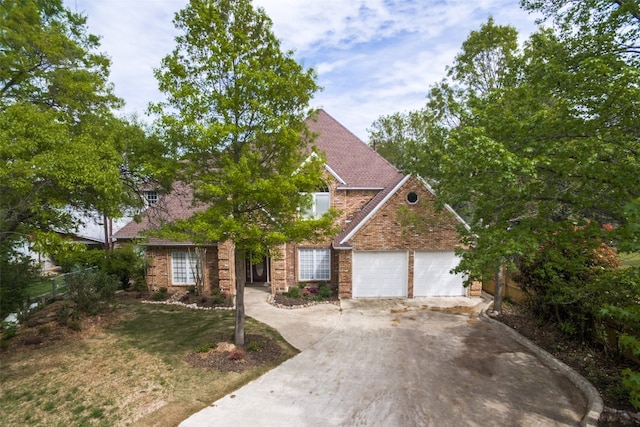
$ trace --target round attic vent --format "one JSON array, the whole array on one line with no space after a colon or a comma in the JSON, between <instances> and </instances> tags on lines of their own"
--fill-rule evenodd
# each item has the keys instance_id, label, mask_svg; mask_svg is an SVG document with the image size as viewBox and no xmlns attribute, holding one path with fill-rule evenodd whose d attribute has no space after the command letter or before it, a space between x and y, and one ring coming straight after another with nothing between
<instances>
[{"instance_id":1,"label":"round attic vent","mask_svg":"<svg viewBox=\"0 0 640 427\"><path fill-rule=\"evenodd\" d=\"M414 192L411 192L407 194L407 199L408 203L413 204L417 203L418 199L418 194Z\"/></svg>"}]
</instances>

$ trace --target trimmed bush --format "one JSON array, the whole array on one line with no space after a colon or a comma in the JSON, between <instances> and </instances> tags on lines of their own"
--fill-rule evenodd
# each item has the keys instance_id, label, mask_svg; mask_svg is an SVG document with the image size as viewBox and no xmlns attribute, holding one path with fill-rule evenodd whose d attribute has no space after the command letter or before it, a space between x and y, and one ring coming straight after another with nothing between
<instances>
[{"instance_id":1,"label":"trimmed bush","mask_svg":"<svg viewBox=\"0 0 640 427\"><path fill-rule=\"evenodd\" d=\"M235 360L235 361L243 359L245 356L245 352L243 349L239 348L233 350L229 352L228 359L231 360Z\"/></svg>"},{"instance_id":2,"label":"trimmed bush","mask_svg":"<svg viewBox=\"0 0 640 427\"><path fill-rule=\"evenodd\" d=\"M145 261L143 255L139 253L133 245L127 245L117 248L106 254L101 265L102 270L108 274L115 275L119 280L123 289L127 289L132 281L136 283L136 289L146 288L145 279Z\"/></svg>"},{"instance_id":3,"label":"trimmed bush","mask_svg":"<svg viewBox=\"0 0 640 427\"><path fill-rule=\"evenodd\" d=\"M283 293L283 295L292 298L301 298L302 294L300 293L302 292L300 287L290 287L288 291Z\"/></svg>"},{"instance_id":4,"label":"trimmed bush","mask_svg":"<svg viewBox=\"0 0 640 427\"><path fill-rule=\"evenodd\" d=\"M119 285L117 277L109 275L102 271L84 270L68 276L69 292L69 296L77 305L77 309L87 314L94 315L111 303L115 301L115 292Z\"/></svg>"},{"instance_id":5,"label":"trimmed bush","mask_svg":"<svg viewBox=\"0 0 640 427\"><path fill-rule=\"evenodd\" d=\"M331 297L332 293L330 286L327 285L327 284L323 284L318 287L318 295L321 299L325 300Z\"/></svg>"}]
</instances>

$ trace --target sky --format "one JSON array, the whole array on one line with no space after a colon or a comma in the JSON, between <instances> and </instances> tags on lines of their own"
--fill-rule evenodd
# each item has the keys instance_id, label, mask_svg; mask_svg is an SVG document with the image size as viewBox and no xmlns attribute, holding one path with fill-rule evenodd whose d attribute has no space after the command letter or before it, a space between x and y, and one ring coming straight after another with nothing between
<instances>
[{"instance_id":1,"label":"sky","mask_svg":"<svg viewBox=\"0 0 640 427\"><path fill-rule=\"evenodd\" d=\"M322 91L316 94L310 106L323 109L366 143L373 122L380 116L417 109L424 105L429 87L442 79L471 30L477 30L492 15L497 25L511 25L517 28L523 40L536 29L535 16L520 9L517 0L255 0L253 5L262 7L273 22L273 30L283 49L294 51L294 58L306 68L315 67ZM177 33L172 22L175 12L185 7L189 0L64 0L65 5L73 11L86 15L89 32L101 36L101 51L112 59L111 78L116 94L125 100L124 115L135 114L144 119L148 103L164 100L163 94L159 92L153 70L159 66L161 59L173 50Z\"/></svg>"}]
</instances>

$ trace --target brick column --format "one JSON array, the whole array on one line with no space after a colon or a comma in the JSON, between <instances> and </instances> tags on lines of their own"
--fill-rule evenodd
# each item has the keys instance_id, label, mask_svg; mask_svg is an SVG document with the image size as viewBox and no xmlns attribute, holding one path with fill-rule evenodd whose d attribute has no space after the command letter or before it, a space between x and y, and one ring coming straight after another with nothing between
<instances>
[{"instance_id":1,"label":"brick column","mask_svg":"<svg viewBox=\"0 0 640 427\"><path fill-rule=\"evenodd\" d=\"M481 282L476 280L476 281L471 282L473 283L469 286L469 290L468 292L470 297L477 297L481 296L482 288L482 284Z\"/></svg>"},{"instance_id":2,"label":"brick column","mask_svg":"<svg viewBox=\"0 0 640 427\"><path fill-rule=\"evenodd\" d=\"M338 275L338 290L340 298L352 298L352 250L337 250L339 270Z\"/></svg>"},{"instance_id":3,"label":"brick column","mask_svg":"<svg viewBox=\"0 0 640 427\"><path fill-rule=\"evenodd\" d=\"M219 275L219 285L221 289L230 292L231 295L236 296L235 254L235 246L233 242L227 241L218 244L217 259Z\"/></svg>"},{"instance_id":4,"label":"brick column","mask_svg":"<svg viewBox=\"0 0 640 427\"><path fill-rule=\"evenodd\" d=\"M278 249L274 251L272 258L270 260L270 264L271 272L270 270L271 290L272 294L287 291L287 256L286 245L281 245Z\"/></svg>"}]
</instances>

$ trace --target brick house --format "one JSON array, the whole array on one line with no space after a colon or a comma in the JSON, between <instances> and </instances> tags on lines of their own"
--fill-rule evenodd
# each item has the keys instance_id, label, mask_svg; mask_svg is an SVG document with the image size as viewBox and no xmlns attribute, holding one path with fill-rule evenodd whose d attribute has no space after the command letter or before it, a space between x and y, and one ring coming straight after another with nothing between
<instances>
[{"instance_id":1,"label":"brick house","mask_svg":"<svg viewBox=\"0 0 640 427\"><path fill-rule=\"evenodd\" d=\"M325 176L326 187L314 195L313 214L320 214L330 207L340 210L340 233L322 244L287 244L280 248L280 255L255 264L247 260L244 271L237 271L233 243L219 242L197 248L189 242L175 242L154 238L143 240L148 260L147 284L154 290L166 286L171 292L194 284L192 264L199 260L206 291L217 287L235 294L236 274L244 274L248 284L269 284L273 293L284 291L301 283L315 284L328 283L337 288L341 298L375 297L478 296L481 290L479 286L463 287L463 276L448 273L459 261L453 252L459 244L457 226L465 223L452 209L440 210L435 209L434 194L428 184L418 177L403 174L321 109L316 116L307 122L308 128L318 136L313 143L326 155ZM119 242L139 238L142 231L153 227L154 218L168 219L187 218L197 207L192 206L188 188L178 187L170 194L160 198L151 196L155 203L148 208L139 223L130 222L113 236Z\"/></svg>"}]
</instances>

